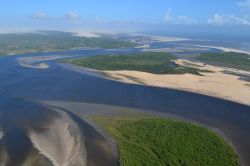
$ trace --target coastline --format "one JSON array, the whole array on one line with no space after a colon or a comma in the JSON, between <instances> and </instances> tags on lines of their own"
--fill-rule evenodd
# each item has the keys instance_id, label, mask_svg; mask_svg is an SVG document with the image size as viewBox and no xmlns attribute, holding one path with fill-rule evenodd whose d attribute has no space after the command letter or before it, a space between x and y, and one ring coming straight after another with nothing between
<instances>
[{"instance_id":1,"label":"coastline","mask_svg":"<svg viewBox=\"0 0 250 166\"><path fill-rule=\"evenodd\" d=\"M146 86L150 86L166 88L181 90L210 96L243 104L250 105L250 100L249 102L250 95L250 91L249 82L244 80L240 80L240 76L229 74L225 74L224 71L234 72L242 74L250 74L250 72L244 71L228 68L218 67L202 63L197 62L193 62L186 60L179 60L174 63L185 66L189 66L184 63L187 63L192 66L193 65L197 65L199 69L203 70L207 70L210 72L201 72L202 76L195 75L189 74L164 74L160 75L137 71L124 70L118 71L101 71L73 65L69 64L63 64L62 66L66 68L74 71L81 72L108 79L125 83L132 84L137 84Z\"/></svg>"}]
</instances>

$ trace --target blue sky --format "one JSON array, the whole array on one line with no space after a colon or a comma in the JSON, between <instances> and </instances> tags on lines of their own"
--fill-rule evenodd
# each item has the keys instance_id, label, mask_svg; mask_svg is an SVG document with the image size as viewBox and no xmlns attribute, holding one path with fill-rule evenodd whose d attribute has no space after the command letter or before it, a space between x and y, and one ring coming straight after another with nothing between
<instances>
[{"instance_id":1,"label":"blue sky","mask_svg":"<svg viewBox=\"0 0 250 166\"><path fill-rule=\"evenodd\" d=\"M0 28L5 29L12 28L57 29L82 29L99 30L103 29L136 31L137 30L147 30L161 28L169 26L219 26L232 26L243 27L250 26L250 0L69 0L13 0L9 1L1 1L0 20Z\"/></svg>"}]
</instances>

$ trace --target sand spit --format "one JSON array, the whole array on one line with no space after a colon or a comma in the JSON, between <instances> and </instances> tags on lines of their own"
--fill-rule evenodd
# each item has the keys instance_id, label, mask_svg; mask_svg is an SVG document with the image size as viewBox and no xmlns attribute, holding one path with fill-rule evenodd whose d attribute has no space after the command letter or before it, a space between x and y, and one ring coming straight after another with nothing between
<instances>
[{"instance_id":1,"label":"sand spit","mask_svg":"<svg viewBox=\"0 0 250 166\"><path fill-rule=\"evenodd\" d=\"M41 131L43 132L30 129L29 136L35 148L39 150L39 153L47 158L52 162L54 166L70 166L74 165L81 166L86 166L87 164L86 154L86 149L84 144L82 144L83 140L80 134L81 133L78 127L72 119L65 113L60 113L62 118L55 119L52 125L48 126L47 130Z\"/></svg>"},{"instance_id":2,"label":"sand spit","mask_svg":"<svg viewBox=\"0 0 250 166\"><path fill-rule=\"evenodd\" d=\"M233 52L242 53L250 55L250 52L249 51L245 51L237 49L223 47L211 46L196 45L192 45L194 46L206 48L210 48L217 49L221 50L225 52Z\"/></svg>"},{"instance_id":3,"label":"sand spit","mask_svg":"<svg viewBox=\"0 0 250 166\"><path fill-rule=\"evenodd\" d=\"M41 69L46 69L50 67L46 62L46 61L55 60L63 58L71 57L69 56L55 55L53 56L41 56L29 57L25 57L17 58L17 62L18 62L20 66L28 68Z\"/></svg>"},{"instance_id":4,"label":"sand spit","mask_svg":"<svg viewBox=\"0 0 250 166\"><path fill-rule=\"evenodd\" d=\"M250 74L250 72L233 69L218 67L201 63L195 63L190 61L178 59L175 63L185 66L190 66L198 68L202 70L206 70L211 71L201 73L203 76L194 75L190 74L182 74L184 75L176 74L168 74L160 75L143 72L135 71L105 71L106 75L111 79L116 80L127 83L138 84L142 84L151 86L162 87L177 89L198 93L221 98L228 100L234 101L245 104L250 105L250 87L248 86L249 82L240 79L240 76L225 74L224 71L228 71L241 74Z\"/></svg>"}]
</instances>

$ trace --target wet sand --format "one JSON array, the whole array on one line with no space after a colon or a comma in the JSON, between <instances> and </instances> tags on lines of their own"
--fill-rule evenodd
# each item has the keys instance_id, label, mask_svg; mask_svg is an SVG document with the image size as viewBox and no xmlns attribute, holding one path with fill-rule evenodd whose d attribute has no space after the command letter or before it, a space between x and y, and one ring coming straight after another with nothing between
<instances>
[{"instance_id":1,"label":"wet sand","mask_svg":"<svg viewBox=\"0 0 250 166\"><path fill-rule=\"evenodd\" d=\"M7 108L1 112L1 117L0 124L3 129L3 137L0 142L0 164L14 166L22 165L31 166L35 165L40 166L48 165L59 166L70 166L74 165L81 166L117 165L117 155L113 152L107 150L111 145L99 134L91 127L73 114L64 110L57 108L49 108L43 104L19 100L15 100L15 106L19 105L18 110L15 108Z\"/></svg>"},{"instance_id":2,"label":"wet sand","mask_svg":"<svg viewBox=\"0 0 250 166\"><path fill-rule=\"evenodd\" d=\"M30 129L29 133L29 137L34 147L39 150L40 154L47 157L52 162L54 166L65 166L76 165L87 166L87 155L86 157L87 151L84 142L84 138L81 137L81 132L77 125L65 112L60 113L62 117L55 119L51 125L47 126L46 130L42 132Z\"/></svg>"}]
</instances>

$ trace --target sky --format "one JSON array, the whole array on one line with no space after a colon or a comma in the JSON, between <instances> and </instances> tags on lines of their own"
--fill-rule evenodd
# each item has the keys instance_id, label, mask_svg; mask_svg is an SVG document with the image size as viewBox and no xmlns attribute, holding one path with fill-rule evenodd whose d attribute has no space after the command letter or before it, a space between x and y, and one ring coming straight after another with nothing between
<instances>
[{"instance_id":1,"label":"sky","mask_svg":"<svg viewBox=\"0 0 250 166\"><path fill-rule=\"evenodd\" d=\"M250 29L250 0L69 0L11 0L7 1L1 0L0 21L0 30L50 29L55 30L78 29L92 31L119 31L123 32L132 31L165 31L163 30L169 31L179 29L179 31L183 31L200 29L220 31L220 29L227 27L228 28L235 32Z\"/></svg>"}]
</instances>

